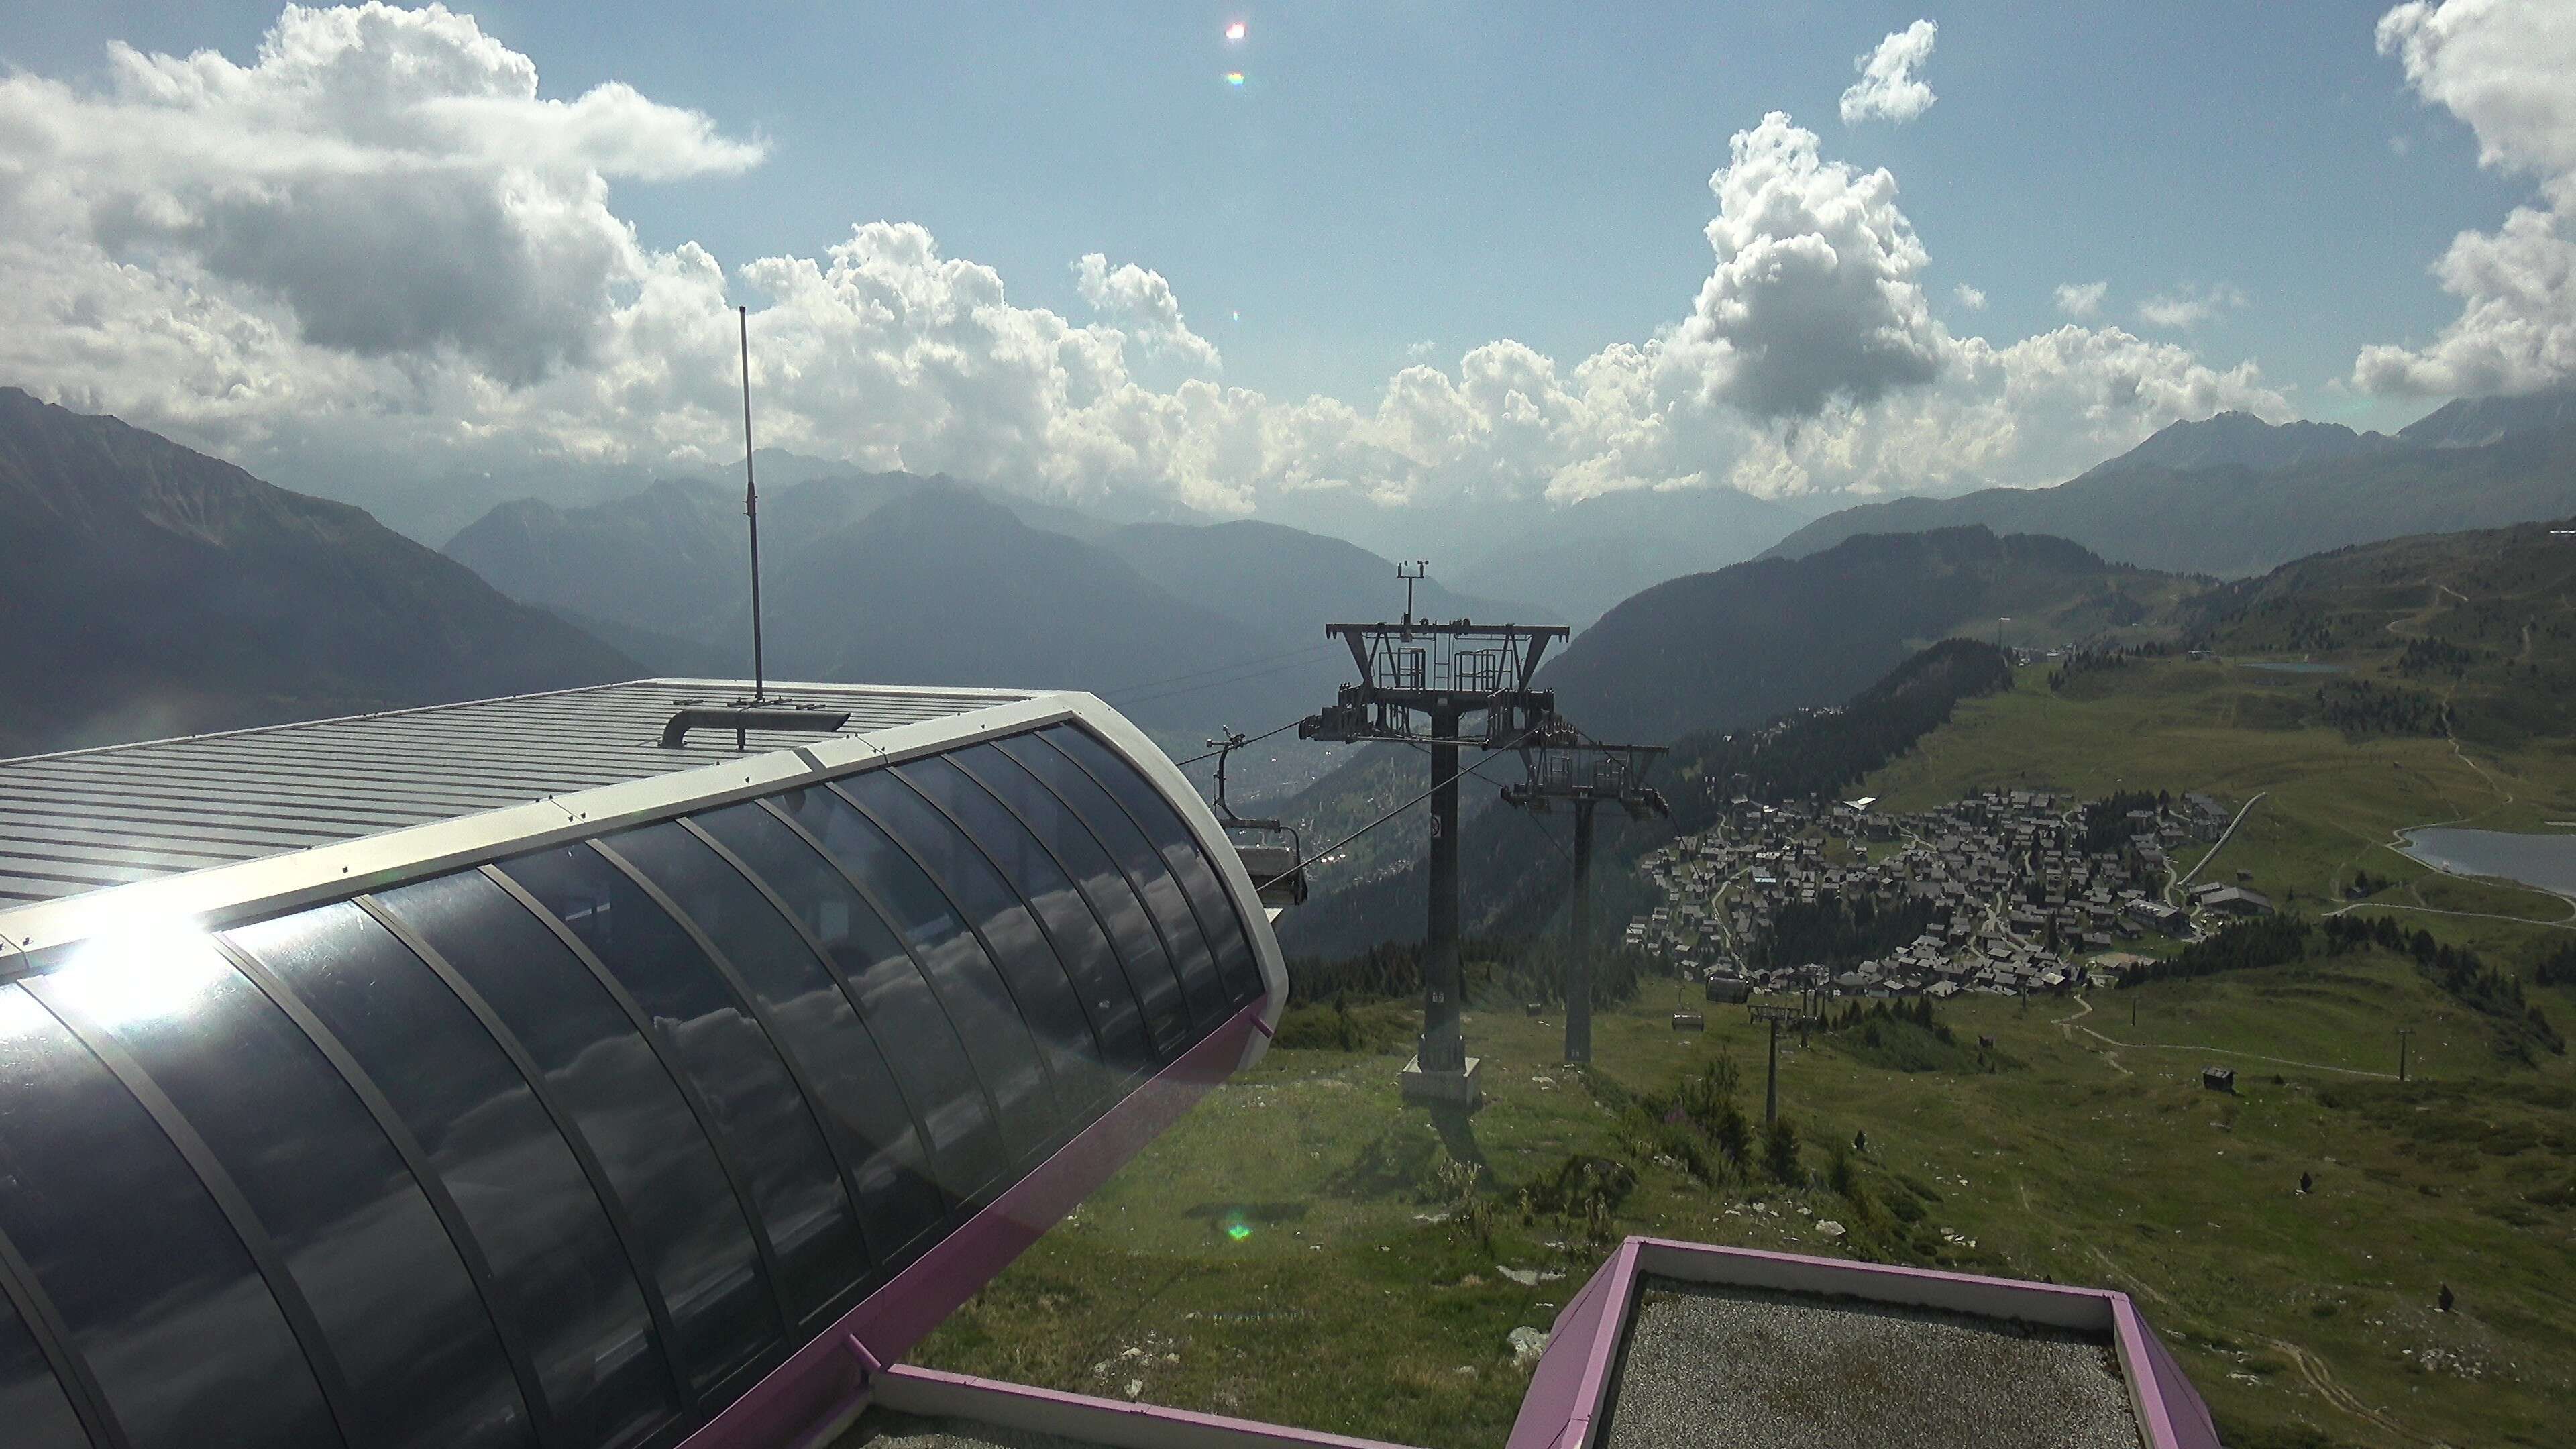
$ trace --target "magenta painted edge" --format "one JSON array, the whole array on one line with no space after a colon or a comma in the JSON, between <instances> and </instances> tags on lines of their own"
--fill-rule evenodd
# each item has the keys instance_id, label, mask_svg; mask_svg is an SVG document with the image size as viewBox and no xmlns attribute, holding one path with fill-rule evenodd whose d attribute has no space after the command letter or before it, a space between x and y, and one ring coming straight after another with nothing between
<instances>
[{"instance_id":1,"label":"magenta painted edge","mask_svg":"<svg viewBox=\"0 0 2576 1449\"><path fill-rule=\"evenodd\" d=\"M1506 1449L1548 1449L1563 1439L1580 1403L1584 1374L1603 1314L1615 1312L1625 1290L1608 1271L1596 1270L1554 1318L1548 1349L1542 1351L1508 1439Z\"/></svg>"},{"instance_id":2,"label":"magenta painted edge","mask_svg":"<svg viewBox=\"0 0 2576 1449\"><path fill-rule=\"evenodd\" d=\"M1268 1001L1257 998L1130 1094L895 1277L810 1341L682 1442L681 1449L774 1449L846 1412L864 1391L869 1361L893 1363L1215 1086L1229 1076Z\"/></svg>"},{"instance_id":3,"label":"magenta painted edge","mask_svg":"<svg viewBox=\"0 0 2576 1449\"><path fill-rule=\"evenodd\" d=\"M1506 1449L1581 1449L1605 1398L1646 1249L1827 1267L1839 1274L2008 1288L2020 1292L2107 1303L2115 1344L2150 1449L2221 1449L2205 1405L2127 1294L2119 1291L1691 1242L1633 1235L1607 1260L1557 1318L1550 1347L1535 1370Z\"/></svg>"},{"instance_id":4,"label":"magenta painted edge","mask_svg":"<svg viewBox=\"0 0 2576 1449\"><path fill-rule=\"evenodd\" d=\"M954 1386L983 1394L1044 1405L1094 1409L1237 1435L1256 1436L1331 1449L1406 1449L1393 1443L1294 1427L1098 1397L916 1367L898 1366L886 1370L881 1378Z\"/></svg>"},{"instance_id":5,"label":"magenta painted edge","mask_svg":"<svg viewBox=\"0 0 2576 1449\"><path fill-rule=\"evenodd\" d=\"M2126 1294L2120 1295L2116 1313L2123 1361L2133 1366L2129 1377L2140 1390L2141 1408L2151 1440L2161 1449L2221 1449L2220 1441L2204 1401Z\"/></svg>"},{"instance_id":6,"label":"magenta painted edge","mask_svg":"<svg viewBox=\"0 0 2576 1449\"><path fill-rule=\"evenodd\" d=\"M2126 1296L2113 1290L2041 1282L1848 1259L1826 1258L1767 1250L1641 1237L1630 1240L1646 1246L1697 1254L1827 1266L1838 1272L1911 1280L1931 1280L1971 1285L2003 1287L2021 1292L2070 1298L2124 1300Z\"/></svg>"}]
</instances>

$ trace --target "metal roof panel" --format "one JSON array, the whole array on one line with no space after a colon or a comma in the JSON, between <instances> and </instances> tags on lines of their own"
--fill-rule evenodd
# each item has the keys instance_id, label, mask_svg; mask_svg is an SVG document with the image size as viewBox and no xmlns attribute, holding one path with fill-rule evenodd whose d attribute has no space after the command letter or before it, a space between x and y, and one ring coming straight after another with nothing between
<instances>
[{"instance_id":1,"label":"metal roof panel","mask_svg":"<svg viewBox=\"0 0 2576 1449\"><path fill-rule=\"evenodd\" d=\"M661 727L682 704L723 705L749 693L747 680L651 679L616 684L101 748L0 761L0 909L75 896L117 885L278 856L815 744L829 734L754 730L737 751L730 731L698 731L678 750L660 746ZM1035 692L796 683L771 685L770 694L850 715L837 734L848 737L934 722L1032 698Z\"/></svg>"}]
</instances>

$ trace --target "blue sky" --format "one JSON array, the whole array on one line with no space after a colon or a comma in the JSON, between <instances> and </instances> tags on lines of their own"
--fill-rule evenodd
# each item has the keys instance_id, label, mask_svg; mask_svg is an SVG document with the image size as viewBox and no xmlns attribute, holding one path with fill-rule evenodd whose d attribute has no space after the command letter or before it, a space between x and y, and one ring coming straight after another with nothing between
<instances>
[{"instance_id":1,"label":"blue sky","mask_svg":"<svg viewBox=\"0 0 2576 1449\"><path fill-rule=\"evenodd\" d=\"M664 181L609 172L607 205L656 256L692 243L713 255L739 299L771 300L740 268L757 257L817 258L866 221L918 223L944 255L991 267L1015 304L1091 324L1072 264L1088 252L1160 275L1190 329L1223 356L1216 382L1282 402L1320 396L1371 413L1409 362L1450 370L1473 348L1508 338L1568 371L1605 348L1644 343L1684 322L1711 273L1711 172L1728 165L1730 139L1784 110L1828 166L1893 173L1896 205L1928 259L1906 274L1946 333L2005 345L2062 327L2061 285L2107 283L2089 328L2115 327L2222 374L2253 362L2260 386L2185 388L2183 396L2387 429L2438 403L2421 385L2372 393L2355 387L2355 356L2373 345L2424 348L2463 314L2428 272L2459 232L2491 232L2533 197L2539 164L2482 167L2471 123L2425 97L2373 36L2385 5L2347 3L1881 7L1371 3L1114 6L755 4L725 7L478 5L470 24L537 67L539 97L568 100L613 82L762 149L755 165L706 165ZM173 57L208 48L247 68L279 15L273 4L47 6L12 19L0 60L76 94L99 91L111 42ZM1937 23L1937 44L1917 73L1939 99L1914 120L1843 123L1836 108L1859 56L1919 19ZM1187 369L1141 354L1131 326L1126 376L1162 397ZM1352 471L1347 453L1262 466L1291 485ZM276 428L195 423L218 446L287 448ZM2158 326L2139 310L2153 299L2202 299L2203 320ZM1807 465L1802 486L1909 487L1885 469L1844 479ZM2044 478L1966 463L1923 487ZM1751 486L1742 443L1726 443L1706 477ZM860 459L936 454L926 439L898 438L850 451ZM1631 445L1620 478L1669 483L1683 463L1640 469ZM995 453L994 468L1067 479L1025 457ZM2066 458L2118 437L2116 427L2069 440ZM2061 465L2053 452L2020 465L2033 475Z\"/></svg>"}]
</instances>

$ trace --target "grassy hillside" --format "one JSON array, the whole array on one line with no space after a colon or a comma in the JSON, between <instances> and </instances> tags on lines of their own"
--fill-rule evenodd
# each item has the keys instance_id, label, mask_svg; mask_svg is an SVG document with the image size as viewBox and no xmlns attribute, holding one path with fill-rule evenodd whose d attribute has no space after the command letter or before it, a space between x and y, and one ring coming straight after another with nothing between
<instances>
[{"instance_id":1,"label":"grassy hillside","mask_svg":"<svg viewBox=\"0 0 2576 1449\"><path fill-rule=\"evenodd\" d=\"M1999 628L2009 644L2167 638L2174 609L2206 583L2114 564L2064 539L1963 527L1918 534L1860 536L1798 560L1770 558L1672 580L1629 597L1552 659L1538 675L1568 717L1603 739L1663 743L1690 731L1755 726L1789 710L1844 701L1919 649L1954 634L1990 638Z\"/></svg>"},{"instance_id":2,"label":"grassy hillside","mask_svg":"<svg viewBox=\"0 0 2576 1449\"><path fill-rule=\"evenodd\" d=\"M2569 707L2576 704L2576 538L2555 534L2546 523L2400 539L2319 555L2208 593L2184 605L2180 615L2196 641L2228 655L2273 654L2344 666L2355 679L2326 681L2334 686L2366 681L2383 695L2436 700L2451 713L2464 741L2508 747L2568 732Z\"/></svg>"},{"instance_id":3,"label":"grassy hillside","mask_svg":"<svg viewBox=\"0 0 2576 1449\"><path fill-rule=\"evenodd\" d=\"M1493 1098L1473 1119L1436 1123L1396 1101L1402 1051L1280 1050L1195 1110L912 1356L931 1366L1443 1448L1499 1444L1528 1382L1507 1341L1515 1327L1543 1328L1622 1234L1646 1233L2119 1287L2137 1296L2239 1447L2555 1443L2576 1378L2576 1335L2563 1294L2576 1227L2576 1085L2562 1059L2538 1071L2505 1068L2408 961L2373 953L2028 1006L1987 998L1942 1014L1959 1041L1992 1035L2007 1070L1899 1070L1857 1035L1784 1051L1781 1098L1801 1144L1794 1186L1661 1118L1718 1057L1736 1064L1738 1104L1760 1114L1760 1042L1742 1012L1713 1009L1707 1036L1669 1031L1659 991L1597 1020L1597 1065L1586 1075L1556 1064L1559 1024L1484 1003L1465 1024ZM2416 1082L2393 1082L2392 1020L2418 1024ZM2239 1097L2203 1092L2197 1070L2213 1060L2241 1067ZM2442 1283L2460 1295L2458 1313L2434 1312ZM1868 1149L1834 1165L1859 1131Z\"/></svg>"}]
</instances>

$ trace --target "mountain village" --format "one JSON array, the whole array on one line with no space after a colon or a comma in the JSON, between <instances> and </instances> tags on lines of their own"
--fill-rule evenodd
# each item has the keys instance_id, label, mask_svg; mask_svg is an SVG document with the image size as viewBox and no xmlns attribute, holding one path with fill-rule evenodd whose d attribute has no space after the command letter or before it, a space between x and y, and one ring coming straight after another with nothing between
<instances>
[{"instance_id":1,"label":"mountain village","mask_svg":"<svg viewBox=\"0 0 2576 1449\"><path fill-rule=\"evenodd\" d=\"M2049 791L1987 791L1919 814L1889 814L1870 796L1823 806L1732 798L1713 828L1658 849L1639 863L1664 902L1627 925L1626 944L1707 983L1713 1000L1742 1000L1754 990L1876 998L2030 994L2112 983L2112 973L2138 959L2121 948L2151 936L2192 940L2224 918L2273 914L2273 902L2238 883L2178 884L2176 855L2221 840L2232 818L2226 806L2202 793L2148 803L2103 820L2113 803L2081 804ZM1849 961L1786 960L1774 931L1793 910L1812 912L1822 902L1865 914L1884 937L1886 922L1923 922L1912 938Z\"/></svg>"}]
</instances>

